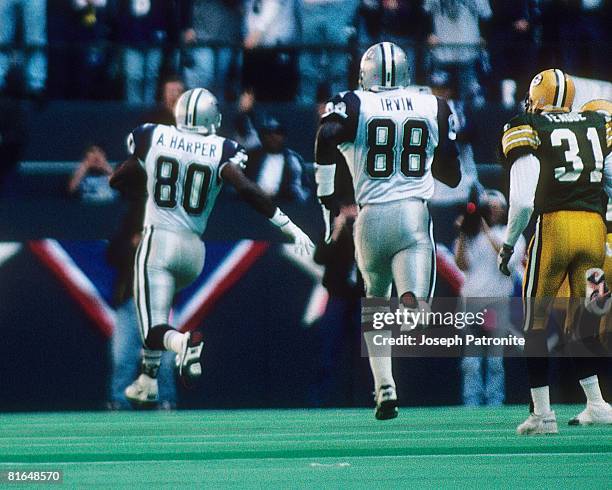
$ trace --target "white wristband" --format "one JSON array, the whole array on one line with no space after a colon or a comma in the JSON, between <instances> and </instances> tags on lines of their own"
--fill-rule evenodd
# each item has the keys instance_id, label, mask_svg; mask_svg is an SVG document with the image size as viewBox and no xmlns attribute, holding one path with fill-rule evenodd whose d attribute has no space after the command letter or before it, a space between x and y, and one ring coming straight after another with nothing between
<instances>
[{"instance_id":1,"label":"white wristband","mask_svg":"<svg viewBox=\"0 0 612 490\"><path fill-rule=\"evenodd\" d=\"M276 226L280 228L286 225L291 222L291 221L287 215L283 213L280 209L281 208L277 208L273 216L274 217L269 218L269 221Z\"/></svg>"},{"instance_id":2,"label":"white wristband","mask_svg":"<svg viewBox=\"0 0 612 490\"><path fill-rule=\"evenodd\" d=\"M335 178L336 164L332 164L320 165L316 163L314 164L315 172L315 180L317 184L317 197L324 197L334 194L334 182Z\"/></svg>"}]
</instances>

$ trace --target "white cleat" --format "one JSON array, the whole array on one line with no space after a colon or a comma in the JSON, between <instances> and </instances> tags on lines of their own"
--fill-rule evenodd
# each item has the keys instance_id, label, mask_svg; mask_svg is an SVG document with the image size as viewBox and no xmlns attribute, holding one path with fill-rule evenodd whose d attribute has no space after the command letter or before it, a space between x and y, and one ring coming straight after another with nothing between
<instances>
[{"instance_id":1,"label":"white cleat","mask_svg":"<svg viewBox=\"0 0 612 490\"><path fill-rule=\"evenodd\" d=\"M516 432L519 435L558 434L558 429L555 412L552 411L547 414L541 415L536 415L535 413L531 413L527 419L517 427Z\"/></svg>"},{"instance_id":2,"label":"white cleat","mask_svg":"<svg viewBox=\"0 0 612 490\"><path fill-rule=\"evenodd\" d=\"M376 408L375 409L375 418L379 420L386 420L396 418L398 415L398 404L396 391L394 386L390 385L382 385L375 395Z\"/></svg>"},{"instance_id":3,"label":"white cleat","mask_svg":"<svg viewBox=\"0 0 612 490\"><path fill-rule=\"evenodd\" d=\"M574 426L599 424L604 425L612 424L612 406L606 402L600 403L587 403L586 408L576 416L570 420L569 419L568 425Z\"/></svg>"},{"instance_id":4,"label":"white cleat","mask_svg":"<svg viewBox=\"0 0 612 490\"><path fill-rule=\"evenodd\" d=\"M131 404L137 408L151 408L157 406L159 401L158 390L158 384L157 379L152 378L145 374L141 374L132 384L125 388L124 392L127 399Z\"/></svg>"},{"instance_id":5,"label":"white cleat","mask_svg":"<svg viewBox=\"0 0 612 490\"><path fill-rule=\"evenodd\" d=\"M195 380L200 377L202 373L201 358L203 348L202 335L198 332L187 332L184 336L181 353L176 355L176 365L178 369L178 373L182 380L185 386L190 387Z\"/></svg>"}]
</instances>

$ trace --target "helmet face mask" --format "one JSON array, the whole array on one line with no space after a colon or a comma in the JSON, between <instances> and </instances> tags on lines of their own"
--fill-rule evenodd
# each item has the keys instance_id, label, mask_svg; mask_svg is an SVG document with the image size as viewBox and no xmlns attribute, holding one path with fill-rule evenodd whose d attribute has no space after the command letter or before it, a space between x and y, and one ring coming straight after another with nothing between
<instances>
[{"instance_id":1,"label":"helmet face mask","mask_svg":"<svg viewBox=\"0 0 612 490\"><path fill-rule=\"evenodd\" d=\"M530 85L526 103L526 111L531 113L546 112L567 112L571 111L575 93L575 87L571 77L558 69L548 69L537 74L532 80Z\"/></svg>"},{"instance_id":2,"label":"helmet face mask","mask_svg":"<svg viewBox=\"0 0 612 490\"><path fill-rule=\"evenodd\" d=\"M185 92L181 95L177 102L174 110L176 127L181 130L200 134L204 135L215 134L220 126L222 117L219 108L218 102L215 96L210 92L203 88L196 88Z\"/></svg>"},{"instance_id":3,"label":"helmet face mask","mask_svg":"<svg viewBox=\"0 0 612 490\"><path fill-rule=\"evenodd\" d=\"M404 51L398 46L390 42L382 42L369 47L361 58L360 67L359 85L362 90L378 91L395 89L409 85L410 81L407 57Z\"/></svg>"}]
</instances>

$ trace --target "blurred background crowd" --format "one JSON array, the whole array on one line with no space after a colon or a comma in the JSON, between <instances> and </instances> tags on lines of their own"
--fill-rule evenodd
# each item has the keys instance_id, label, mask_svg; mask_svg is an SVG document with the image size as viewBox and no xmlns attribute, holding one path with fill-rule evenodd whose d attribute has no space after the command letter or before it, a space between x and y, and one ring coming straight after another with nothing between
<instances>
[{"instance_id":1,"label":"blurred background crowd","mask_svg":"<svg viewBox=\"0 0 612 490\"><path fill-rule=\"evenodd\" d=\"M447 81L463 100L479 102L524 94L526 82L537 67L559 66L572 74L604 79L609 78L609 48L610 3L603 0L311 0L1 0L0 5L0 79L5 90L18 90L38 98L69 99L124 100L130 103L153 103L162 79L170 75L181 75L188 87L206 86L224 99L235 100L244 89L251 89L259 100L315 102L326 99L331 93L356 86L356 69L363 48L380 40L390 40L402 46L408 53L415 83L429 85ZM512 80L502 90L501 80Z\"/></svg>"}]
</instances>

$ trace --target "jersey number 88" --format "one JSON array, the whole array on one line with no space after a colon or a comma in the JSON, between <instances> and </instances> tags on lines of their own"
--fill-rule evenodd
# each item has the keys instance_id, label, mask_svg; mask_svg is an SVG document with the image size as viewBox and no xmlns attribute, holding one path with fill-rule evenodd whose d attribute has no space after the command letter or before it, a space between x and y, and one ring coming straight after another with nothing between
<instances>
[{"instance_id":1,"label":"jersey number 88","mask_svg":"<svg viewBox=\"0 0 612 490\"><path fill-rule=\"evenodd\" d=\"M397 136L397 125L393 120L385 118L375 118L367 122L367 144L368 148L366 170L370 177L380 179L389 178L395 171L396 152L395 147ZM407 177L422 177L425 172L426 148L429 136L429 129L425 121L417 119L407 119L401 127L401 134L402 142L400 154L400 171Z\"/></svg>"},{"instance_id":2,"label":"jersey number 88","mask_svg":"<svg viewBox=\"0 0 612 490\"><path fill-rule=\"evenodd\" d=\"M211 168L199 164L191 163L187 165L187 169L182 187L183 193L182 206L189 215L199 215L204 209L212 174ZM160 156L156 163L154 195L154 200L158 207L165 208L174 208L177 204L177 186L179 175L179 163L176 159L165 156Z\"/></svg>"}]
</instances>

